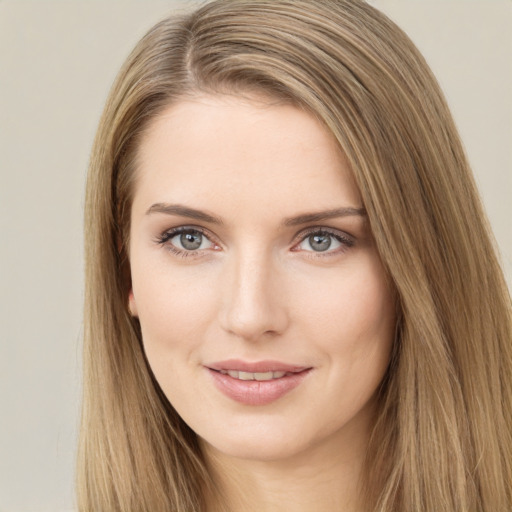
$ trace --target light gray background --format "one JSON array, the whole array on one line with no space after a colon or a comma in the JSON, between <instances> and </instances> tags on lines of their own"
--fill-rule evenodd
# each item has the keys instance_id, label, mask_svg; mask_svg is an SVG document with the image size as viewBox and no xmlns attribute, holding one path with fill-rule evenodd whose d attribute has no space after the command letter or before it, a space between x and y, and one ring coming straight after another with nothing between
<instances>
[{"instance_id":1,"label":"light gray background","mask_svg":"<svg viewBox=\"0 0 512 512\"><path fill-rule=\"evenodd\" d=\"M114 75L136 40L155 22L175 6L183 6L192 2L147 0L121 2L94 0L40 1L0 0L0 358L0 512L61 512L73 510L74 455L79 406L82 281L82 223L83 189L88 155L102 106ZM375 0L371 2L384 10L404 28L425 54L446 93L469 154L502 253L510 284L512 275L512 6L511 0Z\"/></svg>"}]
</instances>

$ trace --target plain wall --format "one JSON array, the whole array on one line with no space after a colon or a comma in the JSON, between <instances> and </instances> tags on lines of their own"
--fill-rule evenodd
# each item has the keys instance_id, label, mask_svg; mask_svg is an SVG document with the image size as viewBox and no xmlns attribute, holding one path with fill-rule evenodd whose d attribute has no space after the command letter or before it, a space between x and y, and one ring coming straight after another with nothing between
<instances>
[{"instance_id":1,"label":"plain wall","mask_svg":"<svg viewBox=\"0 0 512 512\"><path fill-rule=\"evenodd\" d=\"M82 227L83 192L88 156L102 107L115 74L133 45L153 23L176 6L182 7L192 2L146 0L121 2L92 0L41 1L0 0L0 319L2 330L0 341L0 512L61 512L73 510L74 457L79 409L81 316L83 290ZM383 9L405 29L427 57L445 92L457 122L499 244L510 283L512 276L512 4L511 0L376 0L371 3Z\"/></svg>"}]
</instances>

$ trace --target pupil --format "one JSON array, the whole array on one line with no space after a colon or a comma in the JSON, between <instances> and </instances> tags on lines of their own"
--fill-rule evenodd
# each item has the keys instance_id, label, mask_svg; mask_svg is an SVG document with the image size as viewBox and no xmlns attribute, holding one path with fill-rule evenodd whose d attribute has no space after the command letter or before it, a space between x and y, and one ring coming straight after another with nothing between
<instances>
[{"instance_id":1,"label":"pupil","mask_svg":"<svg viewBox=\"0 0 512 512\"><path fill-rule=\"evenodd\" d=\"M180 237L181 244L185 249L190 250L194 250L198 249L201 245L202 241L202 234L198 233L183 233Z\"/></svg>"},{"instance_id":2,"label":"pupil","mask_svg":"<svg viewBox=\"0 0 512 512\"><path fill-rule=\"evenodd\" d=\"M331 242L331 235L321 235L317 234L309 236L309 243L311 247L314 251L320 252L325 251L330 248Z\"/></svg>"}]
</instances>

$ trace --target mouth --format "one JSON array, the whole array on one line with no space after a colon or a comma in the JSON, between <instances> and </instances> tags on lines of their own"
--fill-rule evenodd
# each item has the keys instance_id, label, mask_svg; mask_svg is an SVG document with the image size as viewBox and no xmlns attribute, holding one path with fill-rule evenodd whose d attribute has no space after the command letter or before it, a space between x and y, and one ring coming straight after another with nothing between
<instances>
[{"instance_id":1,"label":"mouth","mask_svg":"<svg viewBox=\"0 0 512 512\"><path fill-rule=\"evenodd\" d=\"M287 376L294 374L290 372L279 371L257 372L249 372L233 370L219 370L219 374L228 375L235 379L246 381L268 381L281 378Z\"/></svg>"},{"instance_id":2,"label":"mouth","mask_svg":"<svg viewBox=\"0 0 512 512\"><path fill-rule=\"evenodd\" d=\"M265 360L254 362L250 362L234 359L216 362L206 365L211 370L222 372L233 372L257 374L280 373L297 373L309 368L305 366L286 363L278 361L269 360Z\"/></svg>"},{"instance_id":3,"label":"mouth","mask_svg":"<svg viewBox=\"0 0 512 512\"><path fill-rule=\"evenodd\" d=\"M279 399L299 386L310 372L312 367L292 365L274 361L262 361L254 363L250 363L238 360L230 360L216 363L209 364L205 367L209 372L218 390L232 400L245 405L264 405L269 404Z\"/></svg>"}]
</instances>

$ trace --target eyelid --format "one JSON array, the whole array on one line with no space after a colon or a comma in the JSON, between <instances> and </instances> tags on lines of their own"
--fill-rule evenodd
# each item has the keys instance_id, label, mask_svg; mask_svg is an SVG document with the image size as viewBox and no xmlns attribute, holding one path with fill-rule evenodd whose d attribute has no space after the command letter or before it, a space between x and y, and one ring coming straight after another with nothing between
<instances>
[{"instance_id":1,"label":"eyelid","mask_svg":"<svg viewBox=\"0 0 512 512\"><path fill-rule=\"evenodd\" d=\"M314 253L316 257L326 256L336 254L353 246L356 242L355 237L341 230L324 226L311 226L301 231L295 235L291 251L299 252L298 245L305 241L310 236L316 234L326 234L331 236L338 240L342 244L342 248L335 250L322 252L310 251L305 251L303 252Z\"/></svg>"},{"instance_id":2,"label":"eyelid","mask_svg":"<svg viewBox=\"0 0 512 512\"><path fill-rule=\"evenodd\" d=\"M180 225L175 227L166 229L156 237L155 242L164 247L176 255L184 257L200 257L212 250L219 250L221 245L217 238L208 230L200 226L192 225ZM355 237L339 229L321 225L307 227L296 234L293 238L291 251L298 252L302 250L297 247L310 236L316 234L325 234L334 237L337 241L341 243L341 247L323 252L319 251L302 251L308 254L309 257L325 257L335 255L352 247L356 242ZM183 250L171 243L170 240L181 233L191 232L190 231L199 233L210 241L215 247L212 249Z\"/></svg>"},{"instance_id":3,"label":"eyelid","mask_svg":"<svg viewBox=\"0 0 512 512\"><path fill-rule=\"evenodd\" d=\"M211 235L203 228L199 226L191 225L182 225L166 229L160 233L157 237L157 241L164 243L172 238L178 234L186 232L195 231L200 233L210 239Z\"/></svg>"},{"instance_id":4,"label":"eyelid","mask_svg":"<svg viewBox=\"0 0 512 512\"><path fill-rule=\"evenodd\" d=\"M207 249L187 250L181 249L170 242L174 237L180 234L190 232L195 232L199 233L210 241L214 247L220 248L220 244L214 235L204 228L200 226L192 225L181 225L173 228L170 228L163 231L156 237L155 242L176 255L184 257L199 257L205 255L206 252L213 249Z\"/></svg>"}]
</instances>

